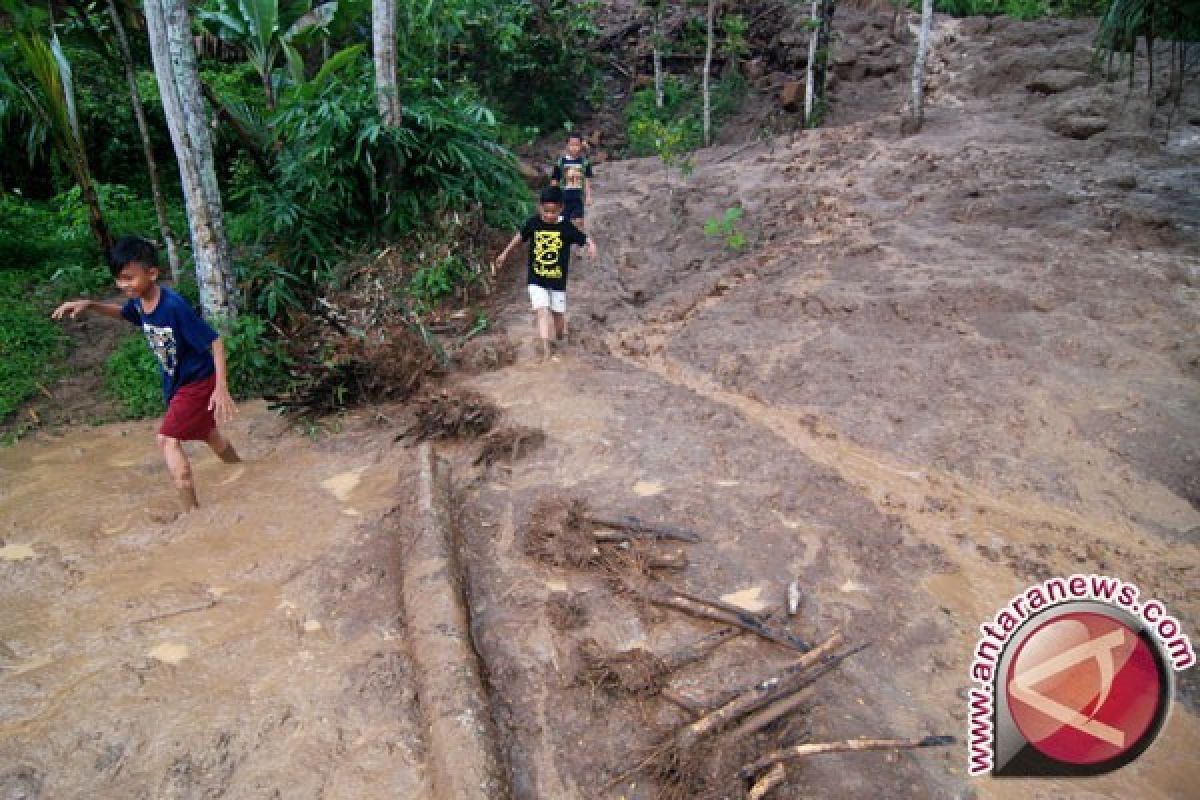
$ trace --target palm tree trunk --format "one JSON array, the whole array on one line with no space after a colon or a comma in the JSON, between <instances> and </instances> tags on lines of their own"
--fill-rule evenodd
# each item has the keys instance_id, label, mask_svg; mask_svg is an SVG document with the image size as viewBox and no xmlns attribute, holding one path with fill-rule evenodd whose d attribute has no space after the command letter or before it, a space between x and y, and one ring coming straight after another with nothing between
<instances>
[{"instance_id":1,"label":"palm tree trunk","mask_svg":"<svg viewBox=\"0 0 1200 800\"><path fill-rule=\"evenodd\" d=\"M188 215L197 280L204 312L224 327L231 323L236 313L232 263L224 227L222 204L216 179L209 125L200 88L186 0L145 0L145 10L152 55L164 110L177 158Z\"/></svg>"},{"instance_id":2,"label":"palm tree trunk","mask_svg":"<svg viewBox=\"0 0 1200 800\"><path fill-rule=\"evenodd\" d=\"M162 191L147 122L137 83L134 65L124 25L114 0L108 0L108 11L129 86L131 103L139 131L151 185L151 189L160 231L167 253L170 276L177 280L181 270L181 262L175 237L168 220L166 204Z\"/></svg>"},{"instance_id":3,"label":"palm tree trunk","mask_svg":"<svg viewBox=\"0 0 1200 800\"><path fill-rule=\"evenodd\" d=\"M913 68L912 91L912 126L914 132L919 130L923 123L923 89L924 65L928 49L928 43L933 13L933 0L923 0L921 23L916 57Z\"/></svg>"},{"instance_id":4,"label":"palm tree trunk","mask_svg":"<svg viewBox=\"0 0 1200 800\"><path fill-rule=\"evenodd\" d=\"M372 0L372 34L376 97L379 115L384 124L393 127L399 127L402 121L402 111L398 91L396 69L396 9L394 0Z\"/></svg>"}]
</instances>

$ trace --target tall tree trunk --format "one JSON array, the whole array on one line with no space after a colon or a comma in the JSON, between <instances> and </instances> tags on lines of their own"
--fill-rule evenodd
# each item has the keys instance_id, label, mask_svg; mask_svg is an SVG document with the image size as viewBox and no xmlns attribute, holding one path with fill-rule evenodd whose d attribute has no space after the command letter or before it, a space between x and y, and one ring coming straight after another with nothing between
<instances>
[{"instance_id":1,"label":"tall tree trunk","mask_svg":"<svg viewBox=\"0 0 1200 800\"><path fill-rule=\"evenodd\" d=\"M912 85L912 128L913 132L919 131L923 123L923 102L924 66L928 48L928 43L933 14L933 0L923 0L921 23L916 57L914 63Z\"/></svg>"},{"instance_id":2,"label":"tall tree trunk","mask_svg":"<svg viewBox=\"0 0 1200 800\"><path fill-rule=\"evenodd\" d=\"M166 204L162 191L147 122L137 84L135 68L123 22L114 0L108 0L108 10L130 91L131 103L139 131L151 185L152 194L160 231L167 251L170 275L177 280L181 272L181 262L175 237L168 220Z\"/></svg>"},{"instance_id":3,"label":"tall tree trunk","mask_svg":"<svg viewBox=\"0 0 1200 800\"><path fill-rule=\"evenodd\" d=\"M813 0L810 21L809 44L806 68L805 109L804 123L806 127L810 125L813 117L814 101L814 94L815 66L818 36L819 18L819 0Z\"/></svg>"},{"instance_id":4,"label":"tall tree trunk","mask_svg":"<svg viewBox=\"0 0 1200 800\"><path fill-rule=\"evenodd\" d=\"M655 96L656 108L664 108L664 93L662 63L660 41L660 33L661 19L660 12L653 12L652 29L653 61Z\"/></svg>"},{"instance_id":5,"label":"tall tree trunk","mask_svg":"<svg viewBox=\"0 0 1200 800\"><path fill-rule=\"evenodd\" d=\"M814 73L814 91L815 103L824 106L826 93L826 77L828 69L829 58L832 46L832 23L836 7L836 0L820 0L819 11L820 19L817 38L816 62Z\"/></svg>"},{"instance_id":6,"label":"tall tree trunk","mask_svg":"<svg viewBox=\"0 0 1200 800\"><path fill-rule=\"evenodd\" d=\"M703 140L705 148L711 145L711 101L710 82L711 64L714 47L714 25L718 0L708 0L707 9L707 26L706 49L702 80L703 86L702 90L703 98Z\"/></svg>"},{"instance_id":7,"label":"tall tree trunk","mask_svg":"<svg viewBox=\"0 0 1200 800\"><path fill-rule=\"evenodd\" d=\"M153 61L164 110L176 154L188 215L198 285L204 312L221 325L227 325L236 315L232 262L224 228L223 210L216 178L208 120L203 103L186 0L145 0L145 11Z\"/></svg>"},{"instance_id":8,"label":"tall tree trunk","mask_svg":"<svg viewBox=\"0 0 1200 800\"><path fill-rule=\"evenodd\" d=\"M378 111L385 125L397 127L402 123L402 108L398 93L396 59L396 11L395 0L372 0L372 30L376 96Z\"/></svg>"}]
</instances>

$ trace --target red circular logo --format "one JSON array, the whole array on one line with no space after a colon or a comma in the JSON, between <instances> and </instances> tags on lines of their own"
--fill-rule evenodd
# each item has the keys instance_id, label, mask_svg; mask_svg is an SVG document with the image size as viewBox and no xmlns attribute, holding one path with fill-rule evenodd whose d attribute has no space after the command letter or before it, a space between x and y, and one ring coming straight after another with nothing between
<instances>
[{"instance_id":1,"label":"red circular logo","mask_svg":"<svg viewBox=\"0 0 1200 800\"><path fill-rule=\"evenodd\" d=\"M1030 745L1052 759L1070 764L1091 765L1122 756L1139 744L1158 718L1164 695L1158 666L1150 645L1121 621L1097 612L1073 612L1056 617L1040 626L1021 643L1009 667L1005 686L1012 720Z\"/></svg>"}]
</instances>

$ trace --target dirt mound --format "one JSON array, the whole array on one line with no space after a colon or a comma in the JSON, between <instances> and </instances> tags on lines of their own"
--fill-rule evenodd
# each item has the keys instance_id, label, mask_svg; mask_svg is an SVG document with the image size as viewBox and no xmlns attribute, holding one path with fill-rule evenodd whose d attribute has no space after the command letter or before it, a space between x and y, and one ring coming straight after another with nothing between
<instances>
[{"instance_id":1,"label":"dirt mound","mask_svg":"<svg viewBox=\"0 0 1200 800\"><path fill-rule=\"evenodd\" d=\"M457 390L443 389L416 401L415 415L417 421L398 438L412 437L417 441L436 439L473 439L483 435L492 429L500 415L500 410L486 398L476 392Z\"/></svg>"}]
</instances>

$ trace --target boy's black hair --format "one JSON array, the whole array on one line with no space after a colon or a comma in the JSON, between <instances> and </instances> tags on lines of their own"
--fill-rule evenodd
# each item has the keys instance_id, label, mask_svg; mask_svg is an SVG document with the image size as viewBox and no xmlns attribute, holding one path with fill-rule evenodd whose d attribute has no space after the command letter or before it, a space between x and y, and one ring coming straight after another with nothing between
<instances>
[{"instance_id":1,"label":"boy's black hair","mask_svg":"<svg viewBox=\"0 0 1200 800\"><path fill-rule=\"evenodd\" d=\"M111 274L115 277L126 265L136 262L147 267L158 267L158 254L157 247L150 241L141 236L131 235L126 235L116 241L109 253L109 266Z\"/></svg>"},{"instance_id":2,"label":"boy's black hair","mask_svg":"<svg viewBox=\"0 0 1200 800\"><path fill-rule=\"evenodd\" d=\"M582 144L583 140L583 136L579 133L569 133L567 140L568 143L573 139L578 139Z\"/></svg>"},{"instance_id":3,"label":"boy's black hair","mask_svg":"<svg viewBox=\"0 0 1200 800\"><path fill-rule=\"evenodd\" d=\"M560 205L564 202L562 189L555 186L549 186L542 190L539 197L539 203L554 203Z\"/></svg>"}]
</instances>

